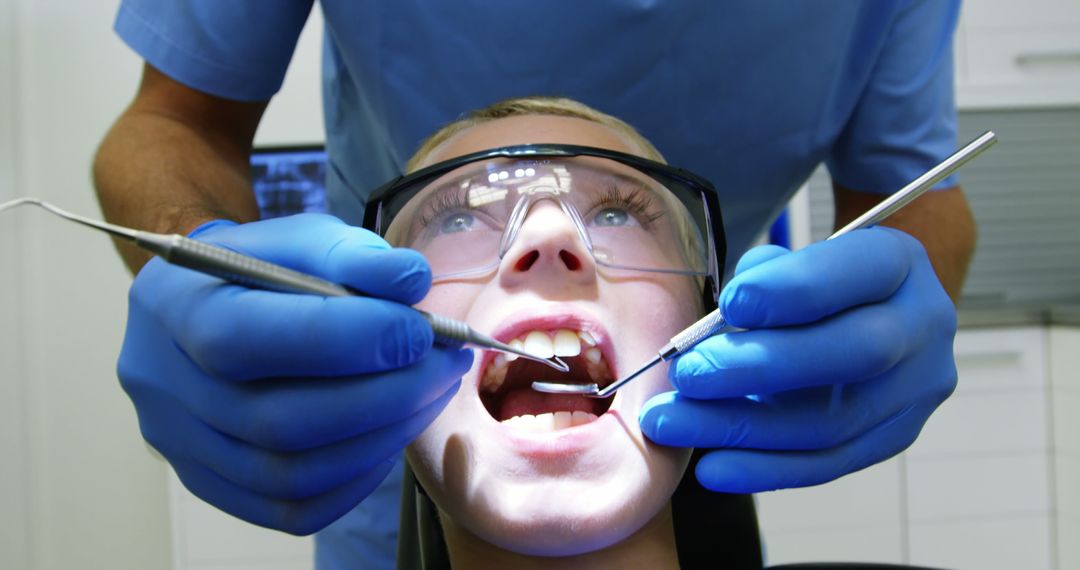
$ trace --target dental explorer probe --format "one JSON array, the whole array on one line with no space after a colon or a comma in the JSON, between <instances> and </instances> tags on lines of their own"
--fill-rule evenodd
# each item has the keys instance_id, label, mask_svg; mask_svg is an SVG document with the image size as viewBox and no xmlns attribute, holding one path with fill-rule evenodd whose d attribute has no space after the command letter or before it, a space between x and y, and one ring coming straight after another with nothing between
<instances>
[{"instance_id":1,"label":"dental explorer probe","mask_svg":"<svg viewBox=\"0 0 1080 570\"><path fill-rule=\"evenodd\" d=\"M970 160L997 142L996 135L991 131L987 131L910 183L828 237L825 241L839 237L857 229L861 229L878 223L907 205ZM558 394L581 395L594 398L608 398L623 386L660 362L669 360L686 352L727 324L718 308L673 337L657 354L654 358L629 375L601 389L595 383L585 384L562 384L551 382L533 381L532 388L537 391Z\"/></svg>"},{"instance_id":2,"label":"dental explorer probe","mask_svg":"<svg viewBox=\"0 0 1080 570\"><path fill-rule=\"evenodd\" d=\"M0 211L28 204L35 205L63 218L107 233L133 243L170 263L181 266L234 283L255 288L282 292L320 295L328 297L366 296L361 292L323 279L177 234L162 234L137 230L73 214L37 198L22 198L0 204ZM415 309L432 325L435 343L452 348L461 348L467 345L512 354L546 364L562 372L568 372L569 366L558 357L548 360L515 348L477 331L461 321Z\"/></svg>"}]
</instances>

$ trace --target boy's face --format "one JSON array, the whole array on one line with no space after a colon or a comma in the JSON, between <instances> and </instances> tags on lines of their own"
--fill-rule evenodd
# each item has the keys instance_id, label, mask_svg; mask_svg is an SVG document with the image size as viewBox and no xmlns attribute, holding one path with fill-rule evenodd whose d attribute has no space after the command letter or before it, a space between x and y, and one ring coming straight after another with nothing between
<instances>
[{"instance_id":1,"label":"boy's face","mask_svg":"<svg viewBox=\"0 0 1080 570\"><path fill-rule=\"evenodd\" d=\"M508 362L492 353L481 353L447 408L406 451L418 478L445 516L482 540L524 554L567 555L600 549L628 537L655 516L668 501L686 468L690 450L654 446L642 436L636 417L649 397L671 389L663 364L654 368L607 400L539 394L527 388L532 379L553 379L558 373L522 358ZM570 221L554 201L535 204L496 272L480 277L438 283L417 307L461 320L505 342L552 343L556 353L581 354L565 358L576 374L619 378L653 357L658 349L701 314L697 284L691 277L639 272L614 275L598 269ZM426 165L492 147L541 142L574 144L642 154L640 149L618 132L584 119L550 116L524 116L497 120L467 129L435 148Z\"/></svg>"}]
</instances>

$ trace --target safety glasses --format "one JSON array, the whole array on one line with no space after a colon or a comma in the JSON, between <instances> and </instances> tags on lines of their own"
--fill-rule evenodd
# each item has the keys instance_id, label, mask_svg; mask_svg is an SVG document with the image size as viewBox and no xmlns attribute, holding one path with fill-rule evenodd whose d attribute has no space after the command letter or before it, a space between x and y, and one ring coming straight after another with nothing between
<instances>
[{"instance_id":1,"label":"safety glasses","mask_svg":"<svg viewBox=\"0 0 1080 570\"><path fill-rule=\"evenodd\" d=\"M708 181L689 172L637 156L599 148L558 144L529 144L480 151L435 164L385 184L374 192L365 213L364 226L384 237L393 245L415 249L427 257L436 281L482 275L496 269L522 231L529 216L546 215L545 224L570 223L600 270L680 274L704 278L704 293L716 302L726 249L720 208L715 190ZM558 207L559 215L539 214L541 209Z\"/></svg>"}]
</instances>

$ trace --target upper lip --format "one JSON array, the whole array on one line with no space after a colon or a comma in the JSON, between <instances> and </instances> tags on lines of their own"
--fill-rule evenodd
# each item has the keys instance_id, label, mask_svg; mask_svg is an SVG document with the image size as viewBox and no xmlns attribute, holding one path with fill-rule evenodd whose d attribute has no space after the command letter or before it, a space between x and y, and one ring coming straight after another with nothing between
<instances>
[{"instance_id":1,"label":"upper lip","mask_svg":"<svg viewBox=\"0 0 1080 570\"><path fill-rule=\"evenodd\" d=\"M502 342L508 342L526 332L537 330L553 330L561 328L601 333L603 329L597 318L578 307L567 305L550 305L539 308L532 308L520 310L509 315L497 324L491 335Z\"/></svg>"}]
</instances>

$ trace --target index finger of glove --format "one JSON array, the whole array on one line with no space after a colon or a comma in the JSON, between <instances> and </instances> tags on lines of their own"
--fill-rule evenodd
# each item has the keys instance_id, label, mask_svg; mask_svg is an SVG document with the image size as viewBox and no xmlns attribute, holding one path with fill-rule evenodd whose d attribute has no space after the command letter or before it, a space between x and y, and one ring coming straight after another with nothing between
<instances>
[{"instance_id":1,"label":"index finger of glove","mask_svg":"<svg viewBox=\"0 0 1080 570\"><path fill-rule=\"evenodd\" d=\"M709 399L771 393L823 385L858 381L878 375L892 368L911 352L913 343L922 330L909 320L898 318L895 309L887 304L874 304L845 312L812 325L725 333L708 338L675 360L669 370L669 377L681 395L693 398Z\"/></svg>"},{"instance_id":2,"label":"index finger of glove","mask_svg":"<svg viewBox=\"0 0 1080 570\"><path fill-rule=\"evenodd\" d=\"M294 216L279 218L213 230L195 237L267 261L351 287L368 295L413 305L425 296L431 285L431 271L426 259L414 250L392 247L376 234L362 228L350 226L335 217L317 214L302 214Z\"/></svg>"},{"instance_id":3,"label":"index finger of glove","mask_svg":"<svg viewBox=\"0 0 1080 570\"><path fill-rule=\"evenodd\" d=\"M741 256L737 263L734 274L738 275L754 267L777 257L790 254L791 251L781 246L770 244L755 247L749 250Z\"/></svg>"},{"instance_id":4,"label":"index finger of glove","mask_svg":"<svg viewBox=\"0 0 1080 570\"><path fill-rule=\"evenodd\" d=\"M830 241L817 243L787 255L777 255L740 272L724 287L719 302L726 321L733 326L744 328L778 327L810 323L852 307L888 298L902 283L909 272L911 255L905 239L914 239L895 231L877 228L857 231Z\"/></svg>"}]
</instances>

